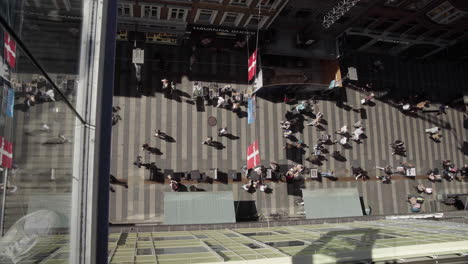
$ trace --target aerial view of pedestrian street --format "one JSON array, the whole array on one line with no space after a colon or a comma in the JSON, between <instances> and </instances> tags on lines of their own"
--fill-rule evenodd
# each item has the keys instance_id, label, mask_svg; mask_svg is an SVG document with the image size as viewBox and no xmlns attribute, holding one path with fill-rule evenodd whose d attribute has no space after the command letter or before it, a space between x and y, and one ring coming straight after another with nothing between
<instances>
[{"instance_id":1,"label":"aerial view of pedestrian street","mask_svg":"<svg viewBox=\"0 0 468 264\"><path fill-rule=\"evenodd\" d=\"M468 263L468 0L132 0L120 1L66 0L48 1L6 0L0 6L2 52L0 98L0 263L153 263L170 264L231 262L256 264L349 263Z\"/></svg>"}]
</instances>

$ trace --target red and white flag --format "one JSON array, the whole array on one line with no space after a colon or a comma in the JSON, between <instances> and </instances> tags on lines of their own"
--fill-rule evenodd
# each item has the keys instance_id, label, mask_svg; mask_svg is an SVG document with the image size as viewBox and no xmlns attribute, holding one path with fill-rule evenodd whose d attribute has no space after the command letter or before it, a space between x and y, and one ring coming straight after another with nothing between
<instances>
[{"instance_id":1,"label":"red and white flag","mask_svg":"<svg viewBox=\"0 0 468 264\"><path fill-rule=\"evenodd\" d=\"M258 141L254 141L247 149L247 169L250 169L260 165L260 158L258 145Z\"/></svg>"},{"instance_id":2,"label":"red and white flag","mask_svg":"<svg viewBox=\"0 0 468 264\"><path fill-rule=\"evenodd\" d=\"M15 68L16 62L16 44L15 42L10 36L7 32L5 32L4 39L4 55L6 60L10 66L11 68Z\"/></svg>"},{"instance_id":3,"label":"red and white flag","mask_svg":"<svg viewBox=\"0 0 468 264\"><path fill-rule=\"evenodd\" d=\"M12 167L13 147L12 143L8 141L3 137L0 137L0 144L1 166L5 168L10 168Z\"/></svg>"},{"instance_id":4,"label":"red and white flag","mask_svg":"<svg viewBox=\"0 0 468 264\"><path fill-rule=\"evenodd\" d=\"M249 56L248 63L248 81L252 80L256 73L257 55L257 51L256 49L250 57Z\"/></svg>"}]
</instances>

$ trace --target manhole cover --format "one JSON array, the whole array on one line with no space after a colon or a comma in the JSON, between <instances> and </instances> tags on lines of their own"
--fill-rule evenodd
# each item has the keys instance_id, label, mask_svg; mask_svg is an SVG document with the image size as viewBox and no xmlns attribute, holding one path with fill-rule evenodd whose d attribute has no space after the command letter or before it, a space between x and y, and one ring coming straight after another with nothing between
<instances>
[{"instance_id":1,"label":"manhole cover","mask_svg":"<svg viewBox=\"0 0 468 264\"><path fill-rule=\"evenodd\" d=\"M212 126L216 126L217 122L217 119L214 117L212 116L208 118L208 125Z\"/></svg>"}]
</instances>

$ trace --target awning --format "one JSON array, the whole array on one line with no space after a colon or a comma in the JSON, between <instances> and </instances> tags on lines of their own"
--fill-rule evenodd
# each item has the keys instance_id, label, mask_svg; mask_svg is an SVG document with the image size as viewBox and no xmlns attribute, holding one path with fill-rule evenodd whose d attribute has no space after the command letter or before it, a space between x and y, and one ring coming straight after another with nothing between
<instances>
[{"instance_id":1,"label":"awning","mask_svg":"<svg viewBox=\"0 0 468 264\"><path fill-rule=\"evenodd\" d=\"M235 217L233 196L233 192L166 192L164 195L164 208L165 224L175 225L178 224L204 224L227 223L235 223Z\"/></svg>"},{"instance_id":2,"label":"awning","mask_svg":"<svg viewBox=\"0 0 468 264\"><path fill-rule=\"evenodd\" d=\"M341 217L363 216L363 214L358 191L356 188L335 188L333 189L303 190L304 207L306 215L306 219L330 218Z\"/></svg>"}]
</instances>

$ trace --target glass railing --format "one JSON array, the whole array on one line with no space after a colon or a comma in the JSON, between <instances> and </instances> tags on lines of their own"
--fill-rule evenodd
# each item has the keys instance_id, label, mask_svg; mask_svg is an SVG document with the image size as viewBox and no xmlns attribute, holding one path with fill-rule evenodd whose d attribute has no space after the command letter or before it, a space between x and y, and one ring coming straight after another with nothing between
<instances>
[{"instance_id":1,"label":"glass railing","mask_svg":"<svg viewBox=\"0 0 468 264\"><path fill-rule=\"evenodd\" d=\"M24 259L39 261L48 257L52 254L60 254L62 258L67 250L59 248L44 251L38 255L37 248L45 235L67 234L70 224L73 156L76 115L65 100L73 101L73 96L76 90L76 75L65 72L48 73L47 79L14 40L10 40L10 45L16 45L15 56L8 59L7 51L2 61L4 70L0 87L1 110L0 127L2 162L2 232L3 236L0 240L0 260L8 259L17 264ZM6 30L2 28L1 35L7 36ZM68 238L66 236L62 238L64 246ZM56 86L65 97L60 96Z\"/></svg>"},{"instance_id":2,"label":"glass railing","mask_svg":"<svg viewBox=\"0 0 468 264\"><path fill-rule=\"evenodd\" d=\"M103 2L83 0L47 1L2 0L0 4L0 61L0 229L0 263L49 263L73 263L77 261L76 255L88 250L86 244L82 250L89 229L81 230L88 218L82 217L82 212L88 210L84 205L89 197L86 193L87 182L94 177L89 171L81 170L86 157L83 150L87 149L95 140L85 140L95 135L85 131L95 130L95 124L86 120L94 120L92 113L85 117L81 113L90 113L89 109L89 91L94 88L93 84L85 86L83 69L81 37L88 38L86 34L82 34L84 17L88 19L87 24L92 24L91 19L99 20L98 7ZM91 43L87 50L99 45L99 37L96 43ZM98 104L95 96L93 103ZM83 8L87 5L94 8Z\"/></svg>"},{"instance_id":3,"label":"glass railing","mask_svg":"<svg viewBox=\"0 0 468 264\"><path fill-rule=\"evenodd\" d=\"M2 0L0 6L0 14L7 22L41 66L47 74L56 74L79 75L80 42L82 30L83 0L51 1ZM31 63L19 60L23 63L19 69L22 71L36 71Z\"/></svg>"}]
</instances>

